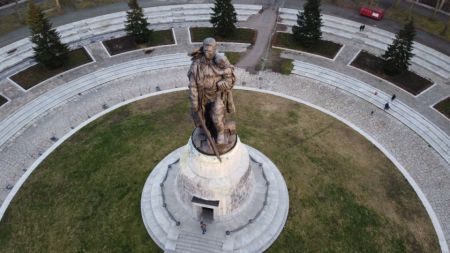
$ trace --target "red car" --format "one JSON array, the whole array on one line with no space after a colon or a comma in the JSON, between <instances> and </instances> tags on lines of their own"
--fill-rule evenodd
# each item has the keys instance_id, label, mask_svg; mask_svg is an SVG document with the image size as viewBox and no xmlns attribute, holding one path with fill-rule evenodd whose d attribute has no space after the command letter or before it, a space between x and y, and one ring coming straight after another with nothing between
<instances>
[{"instance_id":1,"label":"red car","mask_svg":"<svg viewBox=\"0 0 450 253\"><path fill-rule=\"evenodd\" d=\"M361 7L360 11L360 15L363 16L369 17L376 20L380 20L382 19L384 15L384 11L383 9L373 8L365 7Z\"/></svg>"}]
</instances>

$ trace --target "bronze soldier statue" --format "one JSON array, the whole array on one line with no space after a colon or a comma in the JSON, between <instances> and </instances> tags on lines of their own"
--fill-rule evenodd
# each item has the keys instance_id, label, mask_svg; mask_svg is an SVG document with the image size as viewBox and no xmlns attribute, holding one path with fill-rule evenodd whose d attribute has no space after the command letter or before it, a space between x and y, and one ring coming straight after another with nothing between
<instances>
[{"instance_id":1,"label":"bronze soldier statue","mask_svg":"<svg viewBox=\"0 0 450 253\"><path fill-rule=\"evenodd\" d=\"M225 55L217 53L217 42L212 38L206 38L203 42L202 47L193 51L190 55L192 58L192 63L188 72L191 110L192 115L196 128L193 135L193 140L196 147L201 151L208 154L215 153L219 153L223 154L233 147L236 140L235 123L231 121L227 122L225 118L226 113L231 113L235 112L235 107L233 101L231 90L236 82L234 71L234 66L229 63ZM210 142L204 137L210 135ZM211 150L216 148L217 151Z\"/></svg>"}]
</instances>

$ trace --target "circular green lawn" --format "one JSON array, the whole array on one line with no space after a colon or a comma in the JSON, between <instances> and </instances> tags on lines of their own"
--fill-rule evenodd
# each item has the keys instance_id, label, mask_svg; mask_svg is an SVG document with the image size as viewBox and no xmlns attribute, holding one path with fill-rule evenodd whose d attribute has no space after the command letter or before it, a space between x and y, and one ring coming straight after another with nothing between
<instances>
[{"instance_id":1,"label":"circular green lawn","mask_svg":"<svg viewBox=\"0 0 450 253\"><path fill-rule=\"evenodd\" d=\"M237 113L234 117L238 124L238 132L243 142L256 148L272 159L281 171L289 188L290 204L289 215L284 231L267 252L439 252L437 237L427 213L413 190L398 170L379 150L362 136L347 126L322 112L289 100L270 95L251 92L235 91ZM189 116L187 92L179 92L149 98L120 108L89 124L54 151L31 175L16 195L0 224L0 252L162 252L150 238L142 222L140 210L141 192L145 181L154 166L171 151L187 143L193 124Z\"/></svg>"}]
</instances>

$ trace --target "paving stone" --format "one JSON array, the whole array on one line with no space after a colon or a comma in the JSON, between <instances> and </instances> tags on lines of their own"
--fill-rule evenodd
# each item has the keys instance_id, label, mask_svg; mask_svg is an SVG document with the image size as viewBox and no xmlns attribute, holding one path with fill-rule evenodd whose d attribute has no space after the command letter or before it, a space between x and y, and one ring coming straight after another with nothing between
<instances>
[{"instance_id":1,"label":"paving stone","mask_svg":"<svg viewBox=\"0 0 450 253\"><path fill-rule=\"evenodd\" d=\"M450 210L450 203L448 199L450 165L436 152L435 147L421 137L424 133L433 134L433 128L414 128L417 122L436 124L446 133L439 138L448 138L448 121L428 107L450 94L444 78L434 78L438 82L431 89L417 97L400 94L398 102L390 114L379 109L385 99L396 90L362 72L350 68L344 64L359 46L358 40L366 41L370 37L365 34L352 34L352 40L339 36L339 30L338 35L327 34L323 36L351 46L344 49L334 62L305 56L293 56L297 60L304 60L336 72L331 75L327 75L329 79L317 78L317 74L330 74L326 69L308 78L300 76L284 76L268 72L252 75L238 68L238 84L245 87L286 94L331 112L359 129L382 147L384 151L400 164L402 173L411 178L417 186L415 190L425 193L426 199L420 199L431 205L431 215L435 214L445 236L444 240L449 244ZM126 99L155 92L158 85L162 91L187 85L186 74L189 60L185 53L197 46L181 43L177 46L157 49L149 56L136 51L110 58L101 57L103 60L64 74L60 77L49 80L26 92L16 90L10 83L0 82L0 88L12 87L9 94L14 94L14 100L0 108L1 125L21 110L28 111L32 118L28 118L26 113L20 117L16 117L22 125L16 128L15 124L9 125L16 130L11 132L0 147L0 185L15 184L19 178L39 156L55 143L49 139L53 136L60 138L79 125L87 120L87 115L93 116L102 111L105 104L110 108ZM351 93L341 87L337 88L334 82L358 84L365 83L366 87L345 87L353 89ZM374 35L380 37L379 43L386 42L390 35L371 28ZM367 100L368 91L378 89L384 92L383 96ZM406 106L412 110L404 111L408 114L415 113L419 116L407 121L402 113ZM446 58L431 50L419 48L446 63ZM227 50L234 51L242 50L241 46L227 44ZM5 189L0 189L0 201L4 200L9 192ZM177 33L186 42L187 33L180 28ZM366 47L369 51L379 53L380 48ZM100 49L96 43L86 46L90 49ZM343 77L339 73L356 78L359 82ZM180 53L180 58L164 55ZM158 57L159 63L153 63L152 57ZM8 127L0 126L0 135ZM345 29L354 29L350 22ZM443 148L440 152L449 153L448 149ZM370 116L371 109L375 111L374 115ZM164 68L158 68L158 64L162 64ZM28 107L34 110L22 110ZM103 54L99 51L94 56ZM441 62L432 60L436 64Z\"/></svg>"},{"instance_id":2,"label":"paving stone","mask_svg":"<svg viewBox=\"0 0 450 253\"><path fill-rule=\"evenodd\" d=\"M323 23L322 32L331 34L348 39L356 39L361 41L367 45L385 51L395 37L395 35L389 32L370 26L366 26L365 32L359 32L360 23L329 15L322 15ZM412 59L413 63L434 73L442 77L448 81L450 77L450 57L443 54L431 48L425 46L419 43L415 42L413 52L415 55ZM288 32L291 26L296 25L298 10L294 9L280 8L280 23L289 27Z\"/></svg>"}]
</instances>

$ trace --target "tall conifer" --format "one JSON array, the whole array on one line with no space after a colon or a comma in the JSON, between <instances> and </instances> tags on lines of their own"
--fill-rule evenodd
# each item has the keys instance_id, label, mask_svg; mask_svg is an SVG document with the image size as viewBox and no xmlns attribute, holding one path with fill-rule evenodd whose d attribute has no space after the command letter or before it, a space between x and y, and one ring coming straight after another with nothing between
<instances>
[{"instance_id":1,"label":"tall conifer","mask_svg":"<svg viewBox=\"0 0 450 253\"><path fill-rule=\"evenodd\" d=\"M130 10L127 11L127 19L125 22L125 29L129 35L132 35L137 43L144 43L149 41L151 33L151 30L147 29L149 24L144 16L142 8L138 4L137 0L130 0L128 3Z\"/></svg>"},{"instance_id":2,"label":"tall conifer","mask_svg":"<svg viewBox=\"0 0 450 253\"><path fill-rule=\"evenodd\" d=\"M382 57L384 60L384 70L386 74L392 75L396 75L408 70L410 63L410 59L415 55L412 53L415 34L415 30L414 26L413 21L410 21L396 35L396 37L392 43L388 48Z\"/></svg>"},{"instance_id":3,"label":"tall conifer","mask_svg":"<svg viewBox=\"0 0 450 253\"><path fill-rule=\"evenodd\" d=\"M299 13L297 16L297 25L292 28L294 36L299 43L306 46L310 46L320 40L322 36L321 29L322 23L320 11L320 0L307 0L307 2L305 3L303 12L299 11Z\"/></svg>"},{"instance_id":4,"label":"tall conifer","mask_svg":"<svg viewBox=\"0 0 450 253\"><path fill-rule=\"evenodd\" d=\"M36 5L31 1L29 1L27 16L27 22L31 31L31 41L36 45L33 47L35 60L49 68L54 68L62 66L67 60L68 53L69 51L67 46L61 42L59 34L56 30L52 28L52 25L46 17L40 7Z\"/></svg>"},{"instance_id":5,"label":"tall conifer","mask_svg":"<svg viewBox=\"0 0 450 253\"><path fill-rule=\"evenodd\" d=\"M237 22L237 15L235 9L230 0L216 0L213 8L212 9L213 13L211 13L211 17L210 21L212 24L214 29L214 33L223 37L226 37L234 32L236 29L235 23Z\"/></svg>"}]
</instances>

